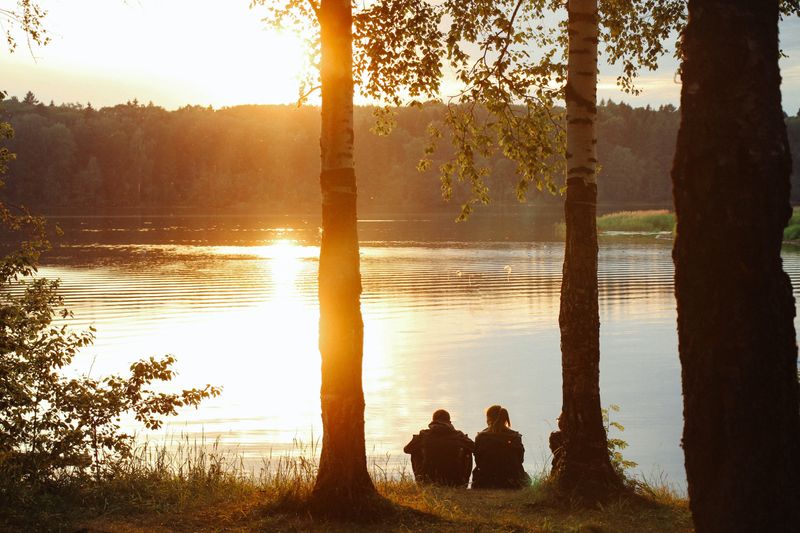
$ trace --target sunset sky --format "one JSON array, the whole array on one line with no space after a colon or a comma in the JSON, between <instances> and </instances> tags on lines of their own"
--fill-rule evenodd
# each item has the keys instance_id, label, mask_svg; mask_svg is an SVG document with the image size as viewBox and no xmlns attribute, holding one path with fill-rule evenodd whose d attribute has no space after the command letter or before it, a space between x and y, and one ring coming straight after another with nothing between
<instances>
[{"instance_id":1,"label":"sunset sky","mask_svg":"<svg viewBox=\"0 0 800 533\"><path fill-rule=\"evenodd\" d=\"M135 99L173 109L190 103L218 107L252 103L291 103L296 101L304 54L300 39L290 33L277 33L262 22L264 9L249 9L247 0L212 1L206 0L44 0L40 3L50 12L44 21L52 36L51 45L33 50L33 57L22 41L14 54L0 52L0 68L4 74L1 88L19 97L31 89L41 101L92 103L96 108ZM615 86L615 70L602 63L598 97L626 101L635 105L679 104L680 87L675 81L676 61L666 57L659 71L646 73L639 82L645 93L637 97L622 94ZM781 24L782 47L790 57L782 62L784 110L793 115L800 109L800 20L794 18Z\"/></svg>"}]
</instances>

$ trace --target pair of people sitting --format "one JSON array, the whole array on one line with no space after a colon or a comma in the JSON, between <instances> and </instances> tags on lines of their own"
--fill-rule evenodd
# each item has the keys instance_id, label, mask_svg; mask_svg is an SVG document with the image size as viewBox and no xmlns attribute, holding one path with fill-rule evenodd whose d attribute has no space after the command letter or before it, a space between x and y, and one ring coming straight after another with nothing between
<instances>
[{"instance_id":1,"label":"pair of people sitting","mask_svg":"<svg viewBox=\"0 0 800 533\"><path fill-rule=\"evenodd\" d=\"M446 410L440 409L434 412L428 429L420 430L404 448L404 452L411 455L412 468L417 482L466 487L472 473L472 488L494 488L511 489L522 488L531 482L523 467L524 451L521 435L512 429L508 410L498 405L493 405L486 410L487 427L477 434L474 442L464 433L455 429ZM475 459L475 469L472 471L473 455Z\"/></svg>"}]
</instances>

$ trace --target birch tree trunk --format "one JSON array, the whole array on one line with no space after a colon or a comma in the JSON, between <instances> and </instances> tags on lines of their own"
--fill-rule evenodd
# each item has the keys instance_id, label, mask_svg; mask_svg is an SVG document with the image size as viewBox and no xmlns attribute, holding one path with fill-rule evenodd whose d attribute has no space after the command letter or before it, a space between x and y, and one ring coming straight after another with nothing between
<instances>
[{"instance_id":1,"label":"birch tree trunk","mask_svg":"<svg viewBox=\"0 0 800 533\"><path fill-rule=\"evenodd\" d=\"M681 123L672 175L677 219L677 236L673 251L684 408L683 444L691 508L697 532L800 532L800 416L798 412L797 352L794 324L795 307L791 284L783 269L780 255L783 230L792 212L789 202L791 162L781 104L778 37L778 0L689 0L689 20L683 39Z\"/></svg>"},{"instance_id":2,"label":"birch tree trunk","mask_svg":"<svg viewBox=\"0 0 800 533\"><path fill-rule=\"evenodd\" d=\"M566 93L567 127L567 189L565 205L566 238L559 319L562 357L562 411L558 421L559 430L551 435L550 446L553 452L553 474L559 487L566 492L591 500L600 500L622 484L610 462L607 449L607 438L602 418L599 390L599 321L597 273L598 247L596 223L597 171L595 124L597 115L596 102L598 41L598 21L597 0L568 0L568 20L569 42Z\"/></svg>"},{"instance_id":3,"label":"birch tree trunk","mask_svg":"<svg viewBox=\"0 0 800 533\"><path fill-rule=\"evenodd\" d=\"M315 502L333 510L343 510L374 494L375 490L367 470L364 428L364 398L362 384L363 324L360 308L361 281L359 266L359 250L356 223L356 185L353 155L352 13L350 0L322 0L319 12L321 31L321 157L322 237L319 266L319 293L320 313L319 346L322 362L321 404L323 431L321 458L313 495Z\"/></svg>"}]
</instances>

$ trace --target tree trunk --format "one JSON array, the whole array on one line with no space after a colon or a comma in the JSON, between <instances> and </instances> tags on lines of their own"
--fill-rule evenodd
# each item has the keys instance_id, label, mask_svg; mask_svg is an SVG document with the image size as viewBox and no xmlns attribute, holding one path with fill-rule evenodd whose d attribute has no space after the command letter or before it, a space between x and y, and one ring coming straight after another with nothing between
<instances>
[{"instance_id":1,"label":"tree trunk","mask_svg":"<svg viewBox=\"0 0 800 533\"><path fill-rule=\"evenodd\" d=\"M554 456L553 474L559 487L566 492L591 501L602 499L623 485L609 460L606 434L602 419L599 389L599 322L597 273L598 247L596 223L597 169L595 128L597 111L596 106L598 25L597 0L569 0L569 43L566 94L567 124L567 189L565 205L566 238L559 321L561 333L562 367L562 412L559 418L559 430L551 435L550 444Z\"/></svg>"},{"instance_id":2,"label":"tree trunk","mask_svg":"<svg viewBox=\"0 0 800 533\"><path fill-rule=\"evenodd\" d=\"M782 231L792 213L789 202L791 163L781 105L778 36L778 0L689 0L689 20L683 39L681 122L672 176L677 217L677 236L673 250L684 407L683 443L691 508L697 532L800 531L800 417L798 413L797 357L792 288L781 262Z\"/></svg>"},{"instance_id":3,"label":"tree trunk","mask_svg":"<svg viewBox=\"0 0 800 533\"><path fill-rule=\"evenodd\" d=\"M322 240L320 252L319 273L320 328L319 345L322 361L321 405L322 411L323 439L319 470L313 493L315 502L331 510L347 510L376 492L367 471L364 428L364 398L362 386L363 326L360 306L361 281L360 277L356 206L356 186L353 156L353 140L352 16L350 0L322 0L320 9L322 106L321 111L321 141Z\"/></svg>"}]
</instances>

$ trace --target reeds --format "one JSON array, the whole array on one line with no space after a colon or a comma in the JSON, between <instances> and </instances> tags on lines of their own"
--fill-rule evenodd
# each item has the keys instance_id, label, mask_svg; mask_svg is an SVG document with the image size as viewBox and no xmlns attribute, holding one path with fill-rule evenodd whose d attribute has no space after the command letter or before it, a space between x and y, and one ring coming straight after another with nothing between
<instances>
[{"instance_id":1,"label":"reeds","mask_svg":"<svg viewBox=\"0 0 800 533\"><path fill-rule=\"evenodd\" d=\"M640 210L638 211L624 211L606 214L597 218L597 227L599 232L607 234L635 234L654 235L674 232L675 224L675 214L665 210ZM566 238L566 227L564 222L560 222L555 225L554 231L556 236L562 239Z\"/></svg>"},{"instance_id":2,"label":"reeds","mask_svg":"<svg viewBox=\"0 0 800 533\"><path fill-rule=\"evenodd\" d=\"M605 232L631 232L650 233L673 232L675 225L675 215L665 210L642 210L640 211L625 211L608 214L598 217L597 222L598 230Z\"/></svg>"}]
</instances>

